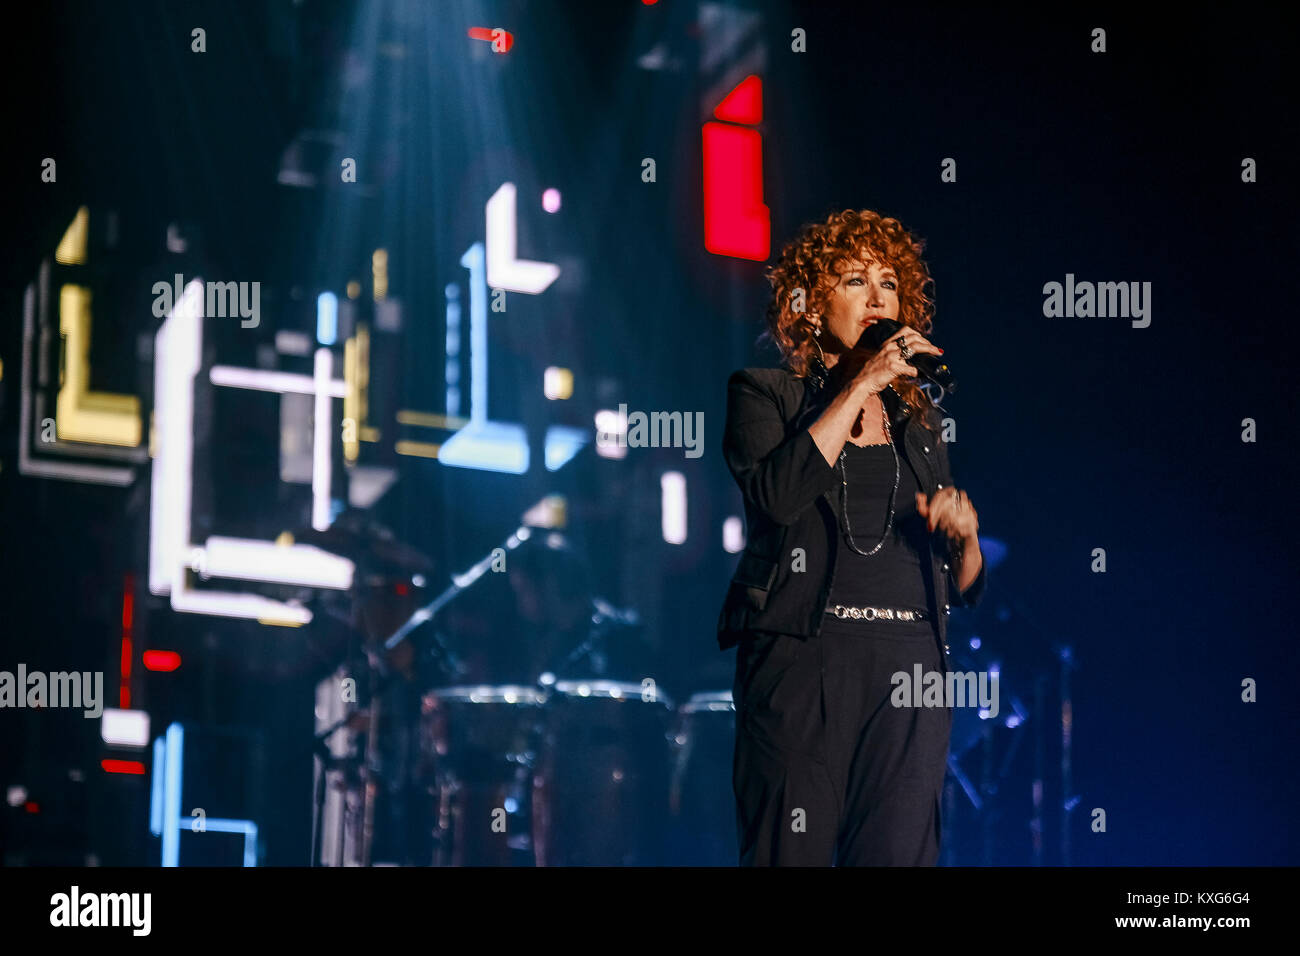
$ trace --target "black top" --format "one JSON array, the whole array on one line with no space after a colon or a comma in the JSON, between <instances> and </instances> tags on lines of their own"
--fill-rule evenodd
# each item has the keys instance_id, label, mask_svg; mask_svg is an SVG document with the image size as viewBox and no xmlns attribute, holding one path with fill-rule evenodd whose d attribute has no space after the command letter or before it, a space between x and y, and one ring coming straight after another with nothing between
<instances>
[{"instance_id":1,"label":"black top","mask_svg":"<svg viewBox=\"0 0 1300 956\"><path fill-rule=\"evenodd\" d=\"M899 483L894 498L894 518L889 532L879 550L867 557L850 550L841 523L834 580L829 603L928 610L931 585L928 569L930 533L917 509L914 495L921 490L903 449L899 447ZM847 474L847 516L856 548L869 553L881 537L887 519L890 495L894 480L894 455L888 443L861 447L846 442L844 470ZM843 482L830 493L838 497L842 495Z\"/></svg>"},{"instance_id":2,"label":"black top","mask_svg":"<svg viewBox=\"0 0 1300 956\"><path fill-rule=\"evenodd\" d=\"M838 455L829 463L805 423L814 420L822 403L808 382L786 369L748 368L734 371L728 380L726 421L722 444L723 457L744 499L746 542L720 608L716 630L718 647L726 651L755 629L814 638L832 618L825 613L838 570L832 566L838 557L836 518L828 504L838 510L839 480ZM880 394L893 431L926 494L955 485L945 443L936 439L943 425L939 410L926 404L912 409L889 387ZM974 607L980 603L987 577L987 564L964 591L957 587L955 568L945 567L945 551L936 535L927 545L928 572L935 595L930 608L936 612L936 640L946 640L947 622L944 607ZM803 549L801 573L792 573L791 555L796 547ZM891 460L889 482L894 481Z\"/></svg>"}]
</instances>

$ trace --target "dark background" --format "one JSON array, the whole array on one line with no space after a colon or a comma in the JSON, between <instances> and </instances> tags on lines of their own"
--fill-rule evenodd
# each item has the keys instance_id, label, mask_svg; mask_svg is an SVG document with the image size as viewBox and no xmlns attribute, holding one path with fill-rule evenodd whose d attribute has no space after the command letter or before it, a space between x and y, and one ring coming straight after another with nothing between
<instances>
[{"instance_id":1,"label":"dark background","mask_svg":"<svg viewBox=\"0 0 1300 956\"><path fill-rule=\"evenodd\" d=\"M1007 674L1049 671L1053 647L1074 648L1074 864L1295 864L1297 860L1293 615L1295 480L1290 368L1297 238L1292 35L1273 8L1245 5L1145 14L1117 7L1011 13L776 3L743 5L765 14L763 158L774 254L802 223L850 206L892 214L925 239L938 301L934 332L962 386L947 406L959 423L953 467L979 511L982 532L1008 545L981 609L952 623L1007 648ZM18 475L17 443L22 293L80 205L119 211L122 241L98 274L94 387L149 395L153 380L134 343L156 330L147 287L170 274L161 240L170 221L197 226L212 276L263 280L264 327L312 330L315 293L367 275L369 249L390 247L391 289L408 311L391 387L401 407L441 411L442 287L461 278L460 253L482 233L482 202L506 178L520 184L520 255L567 264L552 295L513 298L509 327L494 326L493 417L528 416L546 364L575 369L575 400L556 414L584 426L599 406L704 411L706 455L643 448L614 463L586 448L564 472L498 477L408 458L376 514L447 570L464 569L511 532L521 511L548 491L569 495L571 535L590 558L599 594L643 612L659 655L656 672L677 695L730 686L732 656L717 653L712 627L735 559L720 547L721 522L742 504L719 453L728 371L777 361L755 342L767 293L761 265L705 253L700 218L700 38L694 5L510 3L423 8L408 4L155 2L34 6L9 55L3 284L0 291L0 513L4 514L2 667L103 669L114 688L123 574L147 567L148 469L128 491ZM178 616L152 597L138 605L140 640L184 650L188 668L140 691L160 730L174 717L262 731L283 761L278 809L267 810L268 862L304 863L311 674L271 677L270 628ZM0 783L21 782L85 831L52 822L36 841L67 841L67 859L143 860L137 782L102 778L97 723L63 715L0 712ZM301 129L342 129L373 190L362 197L276 186L280 153ZM1042 285L1075 280L1151 282L1151 327L1120 318L1044 318ZM298 521L304 503L246 475L225 519L252 521L269 537ZM658 539L658 473L669 467L688 476L691 538L677 549ZM278 429L236 409L215 457L266 464ZM341 87L343 49L400 43L406 56L376 58L366 107ZM471 57L467 26L498 24L516 33L516 49L496 60ZM1010 805L1004 862L1027 862L1023 806ZM635 58L660 41L686 64L679 72L637 70ZM565 207L554 217L521 205L549 185L561 189ZM239 365L258 339L229 334L222 360ZM208 29L208 53L189 53L189 29ZM58 159L58 184L39 182L43 157ZM1091 808L1107 810L1107 833L1089 832ZM1107 29L1107 53L1089 52L1093 27ZM1259 681L1258 704L1239 700L1245 677ZM807 30L807 53L789 52L792 28ZM957 183L939 181L944 157L957 159ZM641 182L644 156L657 158L658 182ZM1241 182L1242 158L1257 160L1258 183ZM1241 442L1242 418L1257 421L1258 441ZM1089 570L1096 547L1106 549L1107 574Z\"/></svg>"}]
</instances>

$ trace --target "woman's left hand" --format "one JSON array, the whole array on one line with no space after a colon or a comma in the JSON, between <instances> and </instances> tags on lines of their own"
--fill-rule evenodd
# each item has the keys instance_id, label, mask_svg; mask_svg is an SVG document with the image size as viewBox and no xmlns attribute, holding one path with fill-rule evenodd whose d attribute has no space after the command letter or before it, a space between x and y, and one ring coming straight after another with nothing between
<instances>
[{"instance_id":1,"label":"woman's left hand","mask_svg":"<svg viewBox=\"0 0 1300 956\"><path fill-rule=\"evenodd\" d=\"M923 492L916 492L916 504L919 514L926 519L928 528L932 533L937 529L942 530L950 540L960 547L977 540L978 524L978 515L968 496L962 491L952 487L940 489L927 500Z\"/></svg>"}]
</instances>

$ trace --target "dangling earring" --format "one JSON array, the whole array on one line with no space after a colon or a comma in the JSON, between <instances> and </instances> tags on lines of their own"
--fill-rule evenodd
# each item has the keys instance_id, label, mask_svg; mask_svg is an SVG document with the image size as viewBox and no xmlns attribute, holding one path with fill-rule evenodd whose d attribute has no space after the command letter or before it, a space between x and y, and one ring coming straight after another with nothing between
<instances>
[{"instance_id":1,"label":"dangling earring","mask_svg":"<svg viewBox=\"0 0 1300 956\"><path fill-rule=\"evenodd\" d=\"M814 324L814 344L817 348L823 364L824 366L824 353L819 343L819 339L822 334L822 329L820 323Z\"/></svg>"},{"instance_id":2,"label":"dangling earring","mask_svg":"<svg viewBox=\"0 0 1300 956\"><path fill-rule=\"evenodd\" d=\"M825 385L828 377L824 353L818 341L822 333L820 323L814 324L813 341L819 353L819 358L810 360L809 379L819 392Z\"/></svg>"}]
</instances>

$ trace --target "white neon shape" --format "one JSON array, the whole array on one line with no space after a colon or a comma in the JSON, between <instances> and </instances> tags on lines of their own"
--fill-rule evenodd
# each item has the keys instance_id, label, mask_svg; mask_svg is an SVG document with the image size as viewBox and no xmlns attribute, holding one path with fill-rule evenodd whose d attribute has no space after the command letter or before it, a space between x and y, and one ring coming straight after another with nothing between
<instances>
[{"instance_id":1,"label":"white neon shape","mask_svg":"<svg viewBox=\"0 0 1300 956\"><path fill-rule=\"evenodd\" d=\"M726 518L723 524L723 547L726 552L732 554L738 553L745 549L745 540L743 522L738 516L733 515Z\"/></svg>"},{"instance_id":2,"label":"white neon shape","mask_svg":"<svg viewBox=\"0 0 1300 956\"><path fill-rule=\"evenodd\" d=\"M158 450L152 468L149 588L152 594L164 595L184 587L185 554L189 551L193 405L190 385L198 370L202 319L203 285L192 280L155 336L155 424Z\"/></svg>"},{"instance_id":3,"label":"white neon shape","mask_svg":"<svg viewBox=\"0 0 1300 956\"><path fill-rule=\"evenodd\" d=\"M212 536L207 539L204 551L205 574L214 577L247 580L299 586L319 586L342 590L350 587L354 569L351 561L310 545L297 545L295 560L286 563L283 558L288 549L273 542L218 536Z\"/></svg>"},{"instance_id":4,"label":"white neon shape","mask_svg":"<svg viewBox=\"0 0 1300 956\"><path fill-rule=\"evenodd\" d=\"M229 366L212 366L209 375L210 382L215 385L279 393L316 394L319 388L315 377L302 374ZM328 394L335 398L346 397L346 382L339 380L331 380L328 384Z\"/></svg>"},{"instance_id":5,"label":"white neon shape","mask_svg":"<svg viewBox=\"0 0 1300 956\"><path fill-rule=\"evenodd\" d=\"M612 459L624 459L627 455L627 415L616 410L602 409L597 411L594 417L596 433L596 451L599 456Z\"/></svg>"},{"instance_id":6,"label":"white neon shape","mask_svg":"<svg viewBox=\"0 0 1300 956\"><path fill-rule=\"evenodd\" d=\"M312 620L311 612L298 604L271 600L258 594L221 591L195 591L189 588L186 573L189 568L210 576L223 577L244 545L254 550L242 552L243 558L264 554L265 542L248 539L222 538L217 541L217 561L209 553L213 538L203 547L193 545L190 538L193 454L193 384L200 366L203 320L203 281L195 278L188 286L157 334L155 349L155 421L159 447L152 474L149 585L151 593L170 596L172 608L180 612L305 624ZM308 545L277 546L274 569L245 559L238 575L245 580L280 581L287 577L307 586L344 589L349 586L354 569L352 562ZM318 356L314 385L320 385L322 361ZM319 414L321 394L316 387L318 418L329 418Z\"/></svg>"},{"instance_id":7,"label":"white neon shape","mask_svg":"<svg viewBox=\"0 0 1300 956\"><path fill-rule=\"evenodd\" d=\"M687 535L686 479L682 473L669 471L661 475L661 519L663 538L667 543L679 545L686 541Z\"/></svg>"},{"instance_id":8,"label":"white neon shape","mask_svg":"<svg viewBox=\"0 0 1300 956\"><path fill-rule=\"evenodd\" d=\"M492 288L538 295L552 284L560 274L560 268L555 263L517 259L517 233L516 186L507 182L502 184L486 204L486 223L485 228L487 259L487 283Z\"/></svg>"},{"instance_id":9,"label":"white neon shape","mask_svg":"<svg viewBox=\"0 0 1300 956\"><path fill-rule=\"evenodd\" d=\"M101 718L101 738L107 745L124 747L143 748L148 745L150 721L148 713L140 710L129 710L114 708L104 708Z\"/></svg>"}]
</instances>

